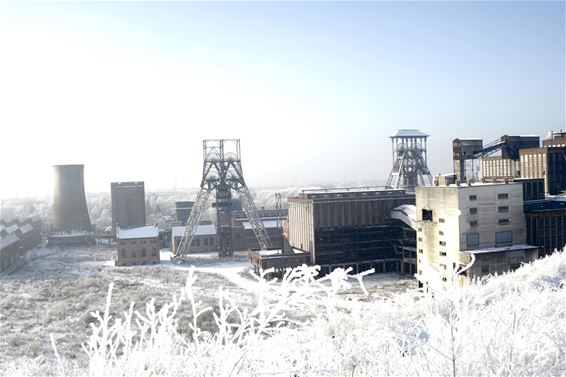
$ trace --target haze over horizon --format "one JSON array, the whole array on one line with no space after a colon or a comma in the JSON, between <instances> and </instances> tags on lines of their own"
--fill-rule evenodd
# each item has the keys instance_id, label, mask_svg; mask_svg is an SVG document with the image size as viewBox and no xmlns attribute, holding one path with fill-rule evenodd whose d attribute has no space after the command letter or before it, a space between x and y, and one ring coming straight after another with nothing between
<instances>
[{"instance_id":1,"label":"haze over horizon","mask_svg":"<svg viewBox=\"0 0 566 377\"><path fill-rule=\"evenodd\" d=\"M487 143L505 134L535 134L544 138L550 130L565 129L565 2L384 2L292 3L186 2L149 3L79 2L0 2L0 123L2 131L0 198L51 195L53 188L53 164L84 163L86 192L107 192L112 181L144 180L147 191L199 186L202 170L202 139L240 138L245 179L250 187L298 186L321 183L385 181L392 167L390 138L398 129L418 129L429 134L429 167L433 175L452 171L451 140L457 137L480 137Z\"/></svg>"}]
</instances>

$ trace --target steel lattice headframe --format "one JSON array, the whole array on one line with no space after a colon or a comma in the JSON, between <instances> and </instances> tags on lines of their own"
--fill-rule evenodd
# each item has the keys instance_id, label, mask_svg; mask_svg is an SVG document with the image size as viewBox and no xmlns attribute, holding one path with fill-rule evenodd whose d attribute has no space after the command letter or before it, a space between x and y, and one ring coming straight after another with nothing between
<instances>
[{"instance_id":1,"label":"steel lattice headframe","mask_svg":"<svg viewBox=\"0 0 566 377\"><path fill-rule=\"evenodd\" d=\"M427 153L426 142L428 135L412 128L411 130L400 130L394 135L390 137L392 141L393 167L388 180L387 185L395 189L404 189L408 191L414 191L417 186L432 185L432 177L427 165Z\"/></svg>"},{"instance_id":2,"label":"steel lattice headframe","mask_svg":"<svg viewBox=\"0 0 566 377\"><path fill-rule=\"evenodd\" d=\"M211 192L216 189L217 229L219 257L231 256L233 252L231 222L232 190L237 193L261 248L265 250L271 247L271 242L256 208L243 176L240 154L240 139L215 139L203 141L203 155L204 161L202 179L199 191L188 220L179 246L174 252L175 258L181 258L189 253L196 230Z\"/></svg>"}]
</instances>

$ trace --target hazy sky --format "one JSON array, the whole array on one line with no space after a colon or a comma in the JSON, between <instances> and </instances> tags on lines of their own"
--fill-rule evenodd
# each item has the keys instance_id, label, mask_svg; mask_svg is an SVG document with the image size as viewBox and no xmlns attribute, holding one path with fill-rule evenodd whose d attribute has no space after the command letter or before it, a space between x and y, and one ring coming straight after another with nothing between
<instances>
[{"instance_id":1,"label":"hazy sky","mask_svg":"<svg viewBox=\"0 0 566 377\"><path fill-rule=\"evenodd\" d=\"M241 138L244 174L249 186L283 186L387 179L391 166L390 135L400 128L417 128L429 134L429 163L432 174L451 172L451 140L456 137L482 137L486 143L504 134L547 134L548 130L565 128L565 2L465 2L255 3L132 3L29 3L1 1L0 6L0 93L1 161L0 198L53 193L52 164L84 163L86 192L109 191L110 181L145 180L147 190L200 185L203 138Z\"/></svg>"}]
</instances>

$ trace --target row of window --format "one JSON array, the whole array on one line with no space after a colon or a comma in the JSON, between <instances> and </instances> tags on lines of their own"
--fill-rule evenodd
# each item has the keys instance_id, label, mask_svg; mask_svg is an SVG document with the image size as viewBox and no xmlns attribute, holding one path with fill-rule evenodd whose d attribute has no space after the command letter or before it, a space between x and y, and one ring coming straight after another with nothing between
<instances>
[{"instance_id":1,"label":"row of window","mask_svg":"<svg viewBox=\"0 0 566 377\"><path fill-rule=\"evenodd\" d=\"M127 258L127 256L126 249L122 248L120 251L120 254L121 258ZM141 257L147 257L147 250L144 248L142 248L141 251ZM134 250L132 250L130 256L131 258L135 258L138 256L136 251ZM155 248L152 248L151 256L157 256L157 248L153 247Z\"/></svg>"},{"instance_id":2,"label":"row of window","mask_svg":"<svg viewBox=\"0 0 566 377\"><path fill-rule=\"evenodd\" d=\"M507 246L512 244L513 240L513 235L512 231L508 230L506 231L501 231L495 232L495 243L496 247L503 246ZM480 242L480 238L479 233L467 233L466 240L466 244L468 249L475 249L479 247Z\"/></svg>"},{"instance_id":3,"label":"row of window","mask_svg":"<svg viewBox=\"0 0 566 377\"><path fill-rule=\"evenodd\" d=\"M498 219L498 225L507 225L511 223L511 220L508 218L500 218L502 219ZM472 228L473 228L477 227L478 223L478 221L477 220L473 220L469 222L469 226Z\"/></svg>"},{"instance_id":4,"label":"row of window","mask_svg":"<svg viewBox=\"0 0 566 377\"><path fill-rule=\"evenodd\" d=\"M210 237L208 238L204 238L203 245L206 246L213 246L214 244L214 238ZM192 242L192 246L201 246L201 239L199 238L194 238Z\"/></svg>"},{"instance_id":5,"label":"row of window","mask_svg":"<svg viewBox=\"0 0 566 377\"><path fill-rule=\"evenodd\" d=\"M132 239L132 240L120 240L119 244L122 245L126 245L128 242L129 241L129 244L134 245L138 244L137 243L137 241ZM154 244L158 242L157 239L151 239L149 243ZM143 239L139 241L139 244L146 244L146 240L143 240Z\"/></svg>"},{"instance_id":6,"label":"row of window","mask_svg":"<svg viewBox=\"0 0 566 377\"><path fill-rule=\"evenodd\" d=\"M505 213L509 212L509 206L498 206L497 209L499 213ZM469 214L472 215L477 215L478 213L478 208L476 207L473 207L469 208Z\"/></svg>"},{"instance_id":7,"label":"row of window","mask_svg":"<svg viewBox=\"0 0 566 377\"><path fill-rule=\"evenodd\" d=\"M504 200L509 198L509 194L507 193L498 193L497 195L497 199L500 200ZM469 195L469 201L476 201L477 199L477 195Z\"/></svg>"}]
</instances>

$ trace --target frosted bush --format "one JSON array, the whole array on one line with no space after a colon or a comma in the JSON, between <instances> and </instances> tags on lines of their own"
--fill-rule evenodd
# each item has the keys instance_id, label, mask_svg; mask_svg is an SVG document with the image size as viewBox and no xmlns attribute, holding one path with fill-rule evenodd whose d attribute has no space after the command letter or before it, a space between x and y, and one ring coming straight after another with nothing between
<instances>
[{"instance_id":1,"label":"frosted bush","mask_svg":"<svg viewBox=\"0 0 566 377\"><path fill-rule=\"evenodd\" d=\"M454 376L467 375L562 375L565 369L566 323L565 287L566 283L566 253L560 252L521 268L516 272L478 281L463 289L437 293L433 296L419 291L397 295L393 299L363 302L341 293L345 290L359 289L364 292L363 275L351 275L348 270L340 270L318 280L316 267L303 266L288 272L279 282L268 278L267 271L258 276L255 305L249 308L241 308L226 290L220 288L218 304L212 307L197 300L194 293L196 277L191 269L185 285L173 300L157 309L153 300L141 311L134 310L133 303L118 319L110 315L113 285L110 286L104 311L93 315L92 334L82 349L89 359L86 366L58 357L58 362L41 369L32 364L28 371L60 375L127 376L172 375L208 376L263 375L337 376L414 375ZM53 338L55 349L65 341L65 337ZM202 328L203 318L213 323L212 328Z\"/></svg>"}]
</instances>

